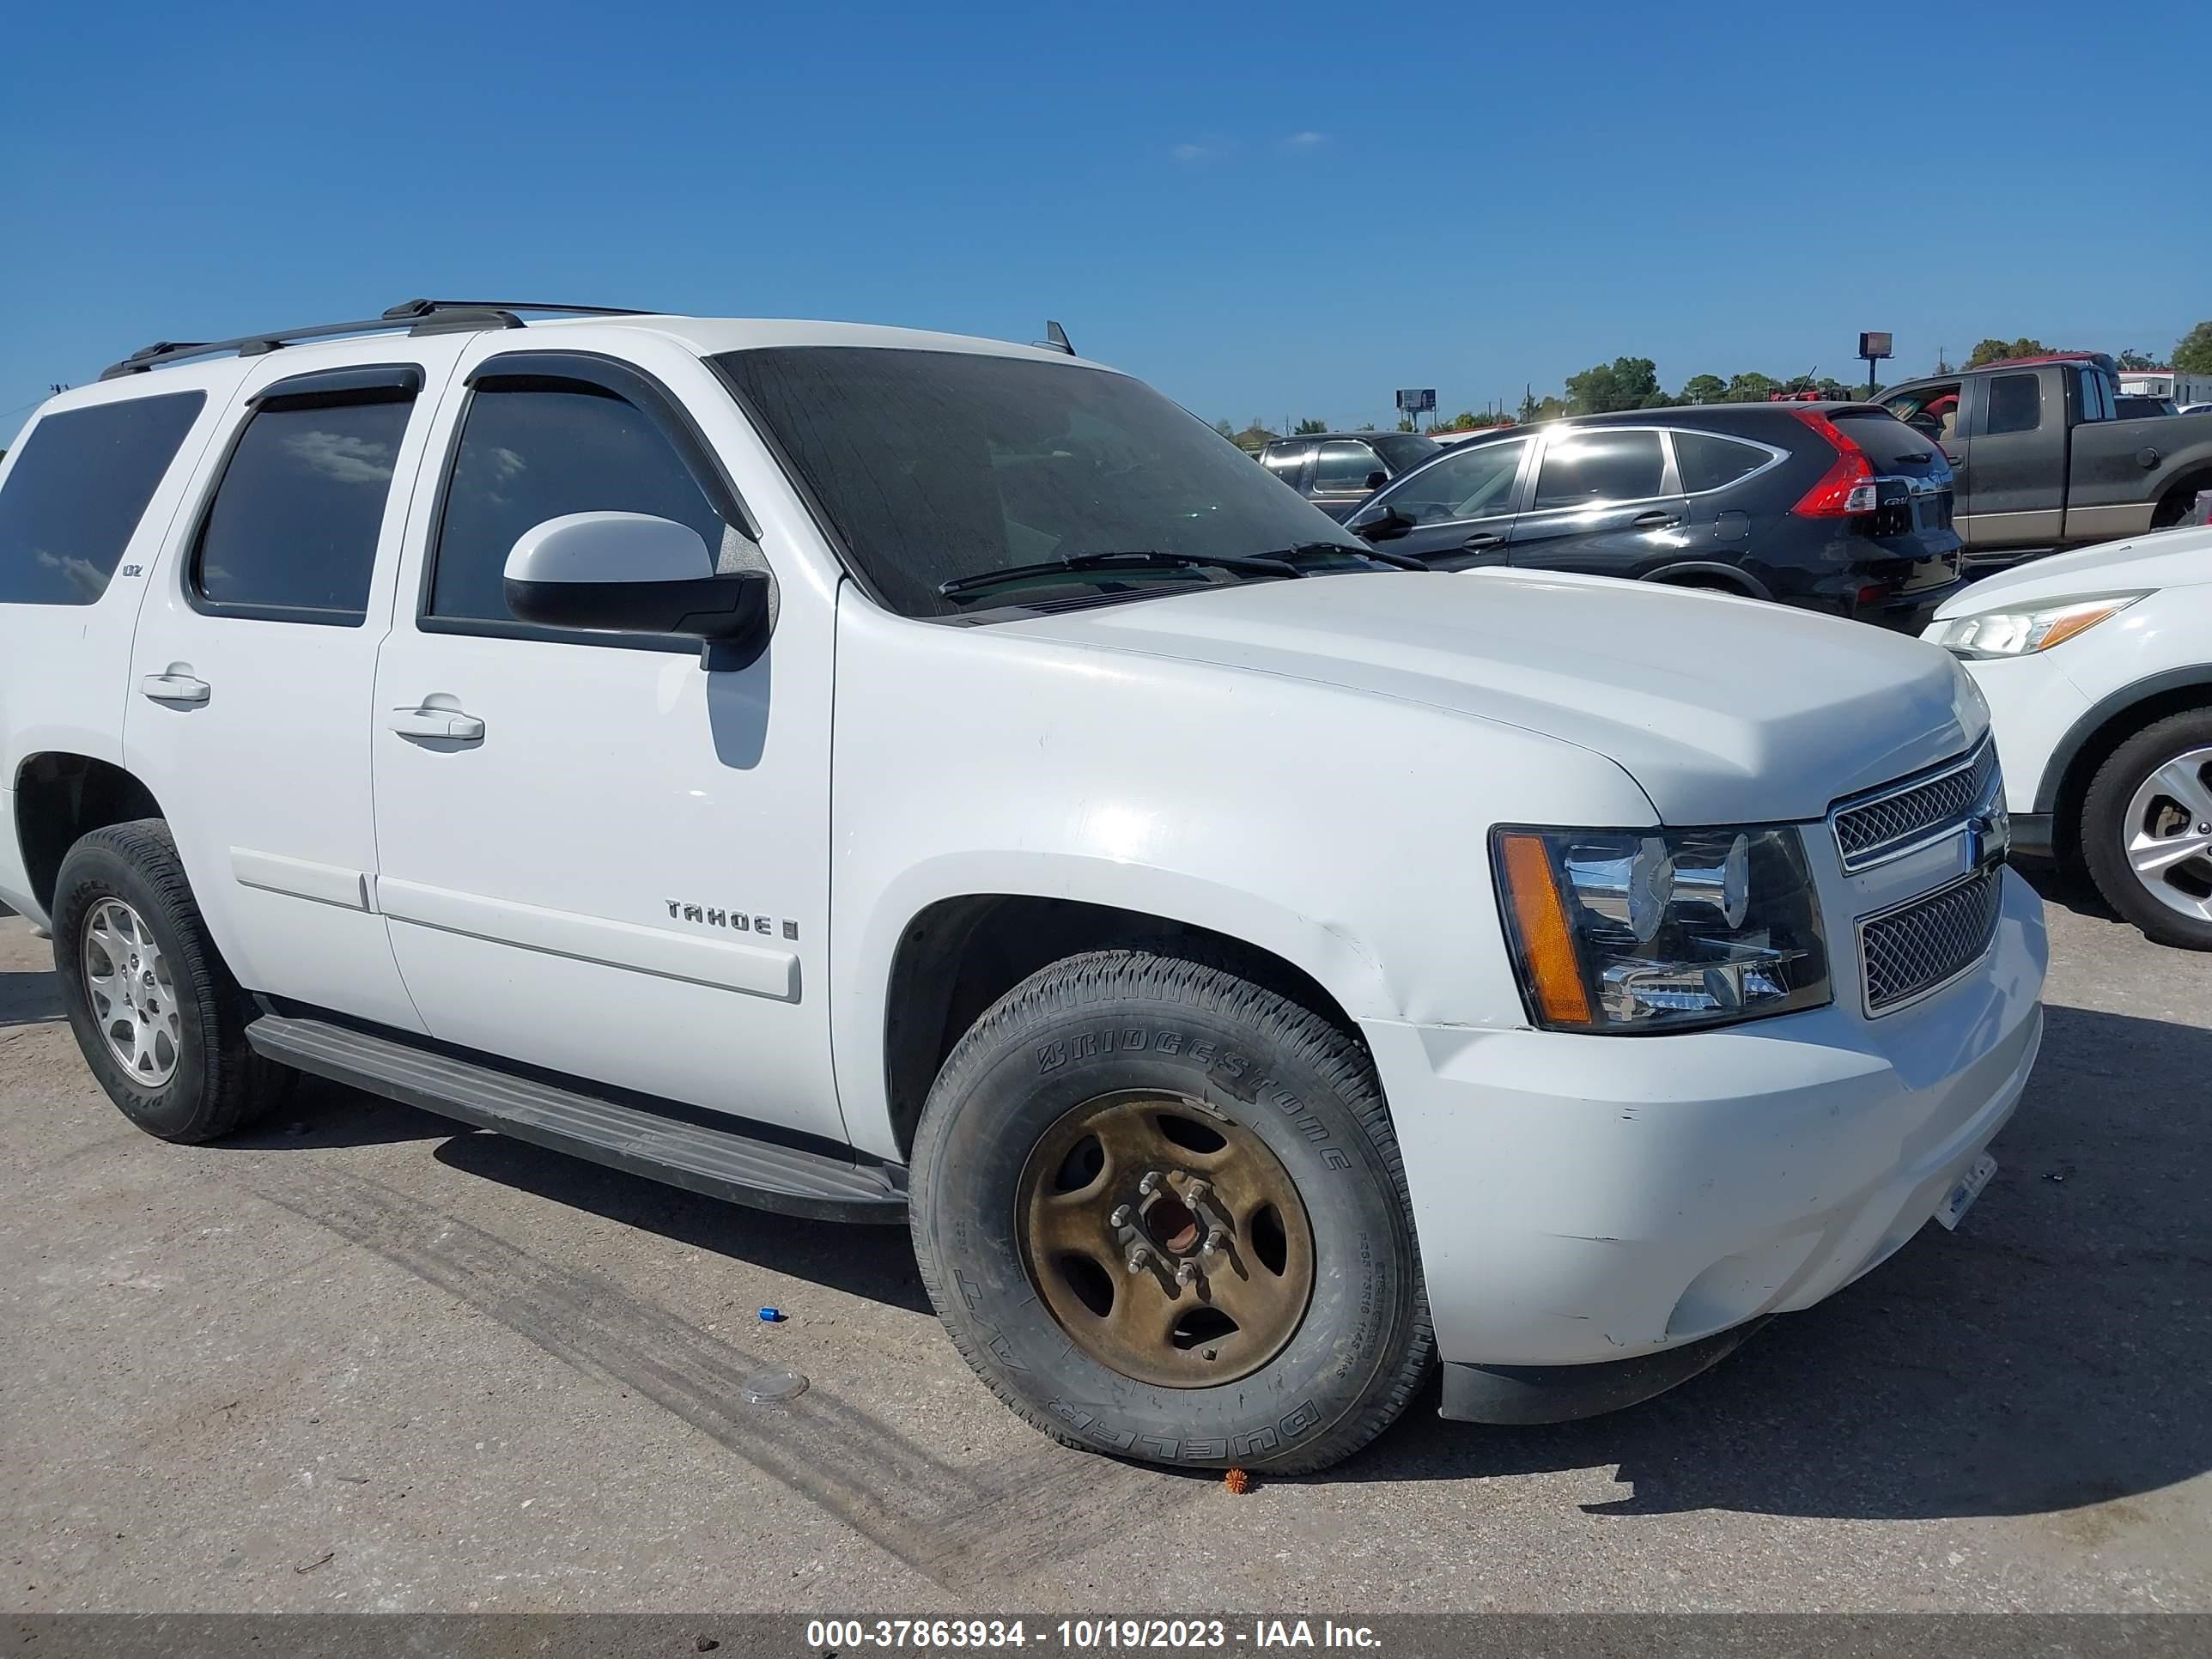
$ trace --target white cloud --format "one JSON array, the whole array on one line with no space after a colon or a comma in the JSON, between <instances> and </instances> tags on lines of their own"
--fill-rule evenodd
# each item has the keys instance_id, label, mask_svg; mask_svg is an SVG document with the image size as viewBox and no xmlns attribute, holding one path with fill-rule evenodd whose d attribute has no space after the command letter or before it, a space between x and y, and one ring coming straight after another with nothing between
<instances>
[{"instance_id":1,"label":"white cloud","mask_svg":"<svg viewBox=\"0 0 2212 1659\"><path fill-rule=\"evenodd\" d=\"M351 434L313 429L283 437L281 447L301 464L336 481L347 483L386 483L393 475L393 453L391 446Z\"/></svg>"},{"instance_id":2,"label":"white cloud","mask_svg":"<svg viewBox=\"0 0 2212 1659\"><path fill-rule=\"evenodd\" d=\"M1282 142L1282 148L1290 150L1311 150L1328 143L1328 135L1314 130L1302 130L1286 137Z\"/></svg>"},{"instance_id":3,"label":"white cloud","mask_svg":"<svg viewBox=\"0 0 2212 1659\"><path fill-rule=\"evenodd\" d=\"M1176 161L1187 164L1196 163L1211 158L1219 153L1219 147L1212 144L1190 142L1184 142L1173 145L1170 154Z\"/></svg>"}]
</instances>

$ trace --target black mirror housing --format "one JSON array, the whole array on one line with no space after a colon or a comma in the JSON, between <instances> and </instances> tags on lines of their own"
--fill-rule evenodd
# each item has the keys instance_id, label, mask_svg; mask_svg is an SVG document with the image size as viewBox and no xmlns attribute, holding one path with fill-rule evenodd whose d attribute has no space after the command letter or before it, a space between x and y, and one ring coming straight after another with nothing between
<instances>
[{"instance_id":1,"label":"black mirror housing","mask_svg":"<svg viewBox=\"0 0 2212 1659\"><path fill-rule=\"evenodd\" d=\"M763 569L747 570L665 581L614 582L504 581L504 593L509 609L519 620L547 628L690 636L702 641L702 665L720 671L749 665L766 646L769 630L769 574Z\"/></svg>"},{"instance_id":2,"label":"black mirror housing","mask_svg":"<svg viewBox=\"0 0 2212 1659\"><path fill-rule=\"evenodd\" d=\"M1415 527L1417 520L1394 505L1385 507L1376 518L1365 523L1351 526L1356 534L1370 542L1382 542L1401 538Z\"/></svg>"}]
</instances>

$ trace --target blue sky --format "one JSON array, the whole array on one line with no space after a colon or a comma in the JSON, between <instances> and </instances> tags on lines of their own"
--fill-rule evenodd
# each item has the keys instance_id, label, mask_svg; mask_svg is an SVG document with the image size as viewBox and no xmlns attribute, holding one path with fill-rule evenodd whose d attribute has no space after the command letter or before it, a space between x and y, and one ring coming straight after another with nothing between
<instances>
[{"instance_id":1,"label":"blue sky","mask_svg":"<svg viewBox=\"0 0 2212 1659\"><path fill-rule=\"evenodd\" d=\"M1391 6L705 4L460 9L179 6L131 0L11 15L0 79L0 428L20 423L19 404L149 342L370 313L416 294L631 303L660 309L864 319L1032 339L1056 316L1084 353L1139 373L1206 416L1387 421L1393 387L1435 385L1446 410L1559 386L1567 374L1621 354L1652 356L1669 388L1696 372L1851 373L1856 331L1892 329L1903 375L1991 333L2158 354L2212 308L2212 113L2203 90L2212 12L2201 0L1942 5L1547 3L1433 0Z\"/></svg>"}]
</instances>

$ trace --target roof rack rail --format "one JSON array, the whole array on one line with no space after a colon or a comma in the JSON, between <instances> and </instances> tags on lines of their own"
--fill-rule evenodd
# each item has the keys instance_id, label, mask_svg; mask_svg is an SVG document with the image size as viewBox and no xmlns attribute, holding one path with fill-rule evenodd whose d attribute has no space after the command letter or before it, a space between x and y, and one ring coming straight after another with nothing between
<instances>
[{"instance_id":1,"label":"roof rack rail","mask_svg":"<svg viewBox=\"0 0 2212 1659\"><path fill-rule=\"evenodd\" d=\"M264 331L214 342L158 342L104 369L99 378L104 381L187 359L232 353L243 356L258 356L301 342L407 328L410 335L523 326L520 313L545 313L588 316L647 316L662 314L638 308L524 302L414 299L387 308L379 318Z\"/></svg>"}]
</instances>

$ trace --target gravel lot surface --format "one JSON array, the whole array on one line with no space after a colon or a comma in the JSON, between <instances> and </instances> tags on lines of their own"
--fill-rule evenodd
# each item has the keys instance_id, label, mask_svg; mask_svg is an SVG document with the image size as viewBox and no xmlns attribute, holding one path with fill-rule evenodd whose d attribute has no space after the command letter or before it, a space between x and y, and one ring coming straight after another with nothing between
<instances>
[{"instance_id":1,"label":"gravel lot surface","mask_svg":"<svg viewBox=\"0 0 2212 1659\"><path fill-rule=\"evenodd\" d=\"M1324 1478L1258 1483L1249 1493L1065 1451L1031 1435L975 1382L930 1318L902 1232L806 1224L728 1207L316 1083L281 1117L223 1146L171 1148L130 1129L89 1079L60 1015L48 948L20 918L0 919L0 1100L11 1152L0 1172L0 1545L9 1610L241 1610L1322 1611L1412 1609L2212 1609L2212 959L2152 947L2075 891L2048 886L2056 952L2045 1054L2021 1111L1995 1148L2003 1168L1956 1236L1930 1228L1881 1271L1814 1311L1778 1321L1717 1370L1637 1411L1577 1425L1509 1432L1440 1422L1431 1390L1371 1451ZM773 1367L803 1371L813 1386L790 1406L744 1405L744 1380Z\"/></svg>"}]
</instances>

